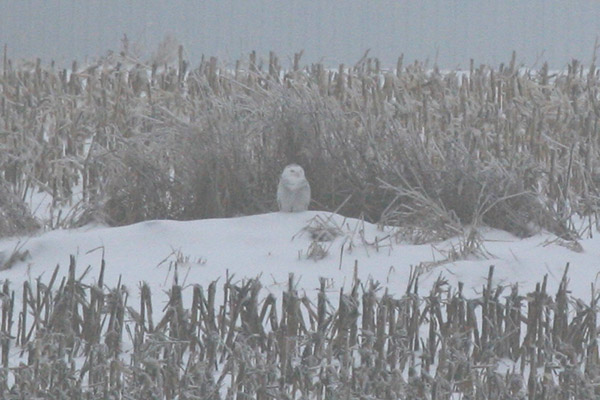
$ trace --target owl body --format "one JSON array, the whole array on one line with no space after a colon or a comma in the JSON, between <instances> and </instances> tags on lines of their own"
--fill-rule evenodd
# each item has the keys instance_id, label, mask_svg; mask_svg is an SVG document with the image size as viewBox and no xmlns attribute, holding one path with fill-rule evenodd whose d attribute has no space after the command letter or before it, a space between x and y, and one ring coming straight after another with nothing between
<instances>
[{"instance_id":1,"label":"owl body","mask_svg":"<svg viewBox=\"0 0 600 400\"><path fill-rule=\"evenodd\" d=\"M277 193L277 200L280 211L285 212L292 212L307 211L311 197L311 191L310 186L305 177L304 170L298 164L290 164L283 169L279 183Z\"/></svg>"}]
</instances>

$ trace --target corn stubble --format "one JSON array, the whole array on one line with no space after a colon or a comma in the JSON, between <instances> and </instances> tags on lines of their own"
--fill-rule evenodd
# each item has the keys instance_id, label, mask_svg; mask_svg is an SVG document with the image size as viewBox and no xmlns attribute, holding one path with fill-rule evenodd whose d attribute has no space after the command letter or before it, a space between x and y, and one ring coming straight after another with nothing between
<instances>
[{"instance_id":1,"label":"corn stubble","mask_svg":"<svg viewBox=\"0 0 600 400\"><path fill-rule=\"evenodd\" d=\"M546 292L546 277L532 293L520 294L518 286L495 286L492 265L479 297L465 298L462 284L453 289L441 276L426 295L420 294L418 269L413 269L405 293L397 298L377 282L354 280L349 292L329 293L327 281L323 278L315 300L298 292L293 274L280 299L263 291L258 278L235 282L231 276L219 287L215 281L206 288L199 285L183 287L174 279L163 312L154 312L150 288L143 282L139 288L108 287L103 283L104 261L96 284L82 283L88 269L77 277L74 257L67 276L58 281L58 266L48 281L24 282L21 308L15 308L15 293L6 282L2 288L0 394L7 399L31 398L232 399L302 399L425 398L448 399L457 392L474 399L589 399L598 397L597 293L589 304L568 297L568 264L555 297ZM139 304L129 304L129 291L139 290ZM500 373L500 365L513 365Z\"/></svg>"},{"instance_id":2,"label":"corn stubble","mask_svg":"<svg viewBox=\"0 0 600 400\"><path fill-rule=\"evenodd\" d=\"M577 237L570 219L575 214L588 217L589 228L596 224L600 167L598 160L599 75L594 62L586 69L574 60L565 72L551 74L546 64L539 70L520 69L515 58L498 68L471 63L469 72L443 72L418 62L405 66L400 56L396 70L382 70L378 60L365 55L356 65L330 70L319 64L302 67L297 53L291 70L284 70L273 52L264 62L254 53L230 67L222 66L216 58L204 59L192 70L180 47L178 64L144 64L125 52L104 57L95 64L81 68L75 61L69 70L43 66L40 60L15 66L5 55L0 86L0 172L16 199L26 199L36 190L52 195L50 227L69 227L100 219L116 226L156 218L191 219L257 213L275 209L274 192L281 167L292 161L303 165L312 187L314 203L320 208L334 210L350 196L340 213L404 227L418 240L427 241L455 235L457 226L486 224L526 237L544 228L569 241ZM66 205L72 210L64 215L58 211Z\"/></svg>"},{"instance_id":3,"label":"corn stubble","mask_svg":"<svg viewBox=\"0 0 600 400\"><path fill-rule=\"evenodd\" d=\"M442 72L418 62L405 66L401 56L395 71L382 70L378 61L365 55L356 65L330 70L319 64L302 67L297 53L291 70L285 72L274 53L263 63L254 53L231 68L221 66L216 58L203 59L197 68L191 69L179 47L177 65L143 64L126 53L108 56L95 65L60 70L37 61L16 66L4 55L0 86L0 171L13 208L0 204L3 215L23 214L19 203L37 190L52 194L49 227L73 227L98 219L116 225L157 218L187 219L256 213L275 209L274 194L280 168L291 161L304 165L316 205L342 213L400 227L401 236L421 243L461 234L463 226L485 224L525 236L545 228L567 242L577 238L571 216L586 216L588 235L596 230L600 178L598 161L599 75L594 62L586 69L574 60L564 73L552 74L546 64L538 71L520 69L514 59L498 68L471 65L468 73ZM376 282L355 282L350 290L331 297L324 279L315 300L298 293L292 276L281 299L263 292L257 279L183 288L175 279L164 311L156 313L149 286L107 288L103 281L104 264L96 284L85 284L72 261L67 277L58 280L58 267L48 281L25 282L19 303L8 282L1 287L0 390L3 398L327 399L404 398L450 399L453 392L472 399L585 399L598 397L597 295L593 288L590 304L568 297L566 274L554 298L547 293L545 279L531 294L493 284L493 267L479 297L468 299L440 277L426 296L419 293L418 274L413 272L404 296L396 296ZM35 229L35 222L21 227L6 218L0 236ZM478 251L477 241L468 236L458 253ZM514 367L498 373L500 360L510 360ZM130 304L130 290L139 290L139 304ZM64 215L59 211L67 204L72 211Z\"/></svg>"}]
</instances>

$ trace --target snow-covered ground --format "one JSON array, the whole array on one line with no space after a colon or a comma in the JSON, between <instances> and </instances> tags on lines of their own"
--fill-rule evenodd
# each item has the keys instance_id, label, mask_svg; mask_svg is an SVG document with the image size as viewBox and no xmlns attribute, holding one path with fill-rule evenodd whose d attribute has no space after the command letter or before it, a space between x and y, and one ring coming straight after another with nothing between
<instances>
[{"instance_id":1,"label":"snow-covered ground","mask_svg":"<svg viewBox=\"0 0 600 400\"><path fill-rule=\"evenodd\" d=\"M456 288L459 281L465 284L465 295L470 298L479 294L487 277L489 265L495 265L494 284L519 284L521 294L530 291L548 274L548 290L551 295L555 293L567 263L570 263L569 275L571 295L586 300L590 298L592 284L597 282L600 269L600 236L581 240L579 252L570 249L550 234L542 234L526 239L520 239L505 232L488 229L482 231L487 257L475 257L453 262L443 262L448 250L459 245L461 238L433 244L412 245L396 240L391 229L380 229L376 226L362 221L324 212L310 211L298 213L273 213L226 219L212 219L182 222L164 220L148 221L122 227L89 226L73 230L55 230L29 237L0 239L0 253L6 258L18 247L21 252L28 251L28 258L1 272L0 281L9 280L12 288L18 292L24 280L34 280L40 276L47 281L58 263L61 275L67 274L70 254L76 256L78 276L88 266L92 267L85 279L92 282L97 279L102 258L106 261L105 284L112 288L120 279L129 289L131 297L137 298L139 283L145 281L150 285L155 301L162 302L166 299L165 291L172 285L176 264L180 283L207 285L219 278L222 283L227 274L235 274L234 281L260 276L265 289L277 295L287 286L289 274L293 273L298 283L298 288L309 296L316 295L320 277L327 278L332 293L339 293L340 287L350 288L355 273L364 282L371 278L389 289L390 294L400 297L406 289L411 267L425 265L419 286L421 294L426 294L441 273ZM312 221L328 219L343 232L333 241L319 244L328 253L318 261L308 258L312 241L309 232L302 230Z\"/></svg>"},{"instance_id":2,"label":"snow-covered ground","mask_svg":"<svg viewBox=\"0 0 600 400\"><path fill-rule=\"evenodd\" d=\"M234 282L259 276L264 288L263 296L270 292L281 299L281 292L287 288L290 273L294 274L298 291L315 301L321 278L326 278L331 296L338 296L340 288L351 289L355 276L363 282L373 279L388 288L388 293L399 299L405 292L412 269L420 269L419 294L426 296L435 280L442 274L456 291L459 281L464 283L463 294L468 298L478 297L486 281L490 265L495 265L494 284L508 285L518 283L521 295L531 291L547 275L547 290L550 295L555 294L568 262L571 295L588 302L598 279L600 255L600 236L581 240L578 246L570 246L549 234L542 234L526 239L520 239L505 232L481 228L483 251L462 260L452 262L445 260L450 250L460 248L462 237L432 244L412 245L398 240L392 228L381 229L375 225L325 212L308 211L299 213L274 213L226 219L212 219L182 222L165 220L148 221L122 227L90 226L78 229L49 231L32 237L0 239L0 266L17 249L29 256L0 273L0 284L9 279L15 292L16 310L20 309L21 292L25 280L33 281L41 276L42 282L48 282L57 264L61 266L60 275L67 275L71 254L75 257L78 266L76 276L91 266L83 281L93 282L98 278L102 258L106 263L104 283L112 289L119 281L127 287L129 292L128 304L139 304L139 284L144 281L152 290L155 320L160 319L176 270L179 283L184 285L184 301L191 302L190 285L199 284L205 287L217 279L222 283L230 276ZM317 225L335 227L341 234L332 241L315 243L306 227ZM513 361L502 359L496 368L501 374L519 367ZM10 351L10 365L15 366L24 361L22 352L16 347ZM126 341L123 346L126 353L131 351L132 344ZM323 258L314 261L309 254L322 254ZM402 375L408 381L407 368ZM528 365L523 376L528 376Z\"/></svg>"}]
</instances>

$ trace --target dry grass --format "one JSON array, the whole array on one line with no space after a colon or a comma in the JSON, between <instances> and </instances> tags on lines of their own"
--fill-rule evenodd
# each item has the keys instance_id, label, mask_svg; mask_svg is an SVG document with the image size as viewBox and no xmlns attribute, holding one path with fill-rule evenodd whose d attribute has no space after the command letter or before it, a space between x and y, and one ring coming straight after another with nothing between
<instances>
[{"instance_id":1,"label":"dry grass","mask_svg":"<svg viewBox=\"0 0 600 400\"><path fill-rule=\"evenodd\" d=\"M333 296L328 294L325 279L315 299L297 293L292 275L281 299L263 292L257 279L235 282L229 277L219 289L215 281L207 287L195 285L183 288L175 277L165 309L155 313L150 287L129 288L119 285L111 289L104 286L104 262L95 285L84 284L72 258L67 277L58 280L58 267L48 281L24 282L19 308L8 282L2 287L0 339L0 395L6 399L34 398L227 399L319 399L410 398L449 399L458 394L474 399L590 399L598 397L597 294L589 304L568 297L567 268L556 296L546 293L546 279L533 292L521 295L516 285L510 288L493 285L493 266L478 298L465 298L461 285L453 289L441 276L426 295L420 295L418 275L413 271L404 295L396 298L376 282L354 281L350 290ZM131 304L129 292L139 291L139 302ZM507 373L499 372L502 362L514 364ZM217 290L222 290L223 304L216 303Z\"/></svg>"},{"instance_id":2,"label":"dry grass","mask_svg":"<svg viewBox=\"0 0 600 400\"><path fill-rule=\"evenodd\" d=\"M0 181L0 237L6 236L10 236L29 233L39 228L39 224L33 217L30 210L23 204L22 200L17 197L9 188Z\"/></svg>"},{"instance_id":3,"label":"dry grass","mask_svg":"<svg viewBox=\"0 0 600 400\"><path fill-rule=\"evenodd\" d=\"M0 175L20 199L37 189L53 195L55 209L74 201L73 192L82 190L82 201L70 217L59 222L64 226L78 225L97 218L116 225L154 218L186 219L256 213L275 209L274 193L281 167L293 161L303 165L311 184L315 207L334 211L350 195L341 213L402 226L440 238L454 233L456 226L483 223L525 236L545 228L568 240L576 236L569 219L575 214L589 216L591 225L596 223L600 166L598 161L599 75L594 63L586 70L575 60L564 73L550 75L547 65L537 72L519 68L514 57L507 67L473 66L465 73L443 73L417 62L404 67L400 57L396 71L382 70L377 60L365 57L357 65L330 70L319 64L301 67L298 53L292 70L284 71L274 54L263 64L255 54L228 67L211 57L192 70L178 51L179 59L168 65L145 64L127 54L107 56L94 65L79 67L75 62L69 72L37 62L15 66L5 58L0 83Z\"/></svg>"},{"instance_id":4,"label":"dry grass","mask_svg":"<svg viewBox=\"0 0 600 400\"><path fill-rule=\"evenodd\" d=\"M208 58L194 69L167 42L154 59L172 64L146 64L125 53L105 57L96 64L62 70L36 62L15 65L4 55L0 81L0 211L0 235L12 235L35 228L35 222L21 203L35 190L51 194L53 217L48 227L81 225L97 218L116 225L156 218L186 219L256 213L275 209L274 194L280 169L293 161L303 165L311 184L315 207L400 227L399 238L422 242L464 235L458 248L447 251L447 259L486 255L477 238L477 227L482 223L526 237L542 228L554 232L569 247L577 236L571 221L574 214L588 218L587 233L594 233L598 222L600 75L594 63L587 69L574 60L565 72L551 75L547 65L537 72L519 68L514 59L498 68L472 65L467 73L444 73L417 62L382 71L377 60L366 57L353 66L329 70L320 64L302 67L297 53L292 70L284 71L274 53L264 63L254 54L230 67ZM547 294L545 280L531 294L493 285L493 268L480 297L468 299L440 277L427 296L419 294L418 275L413 273L405 294L398 299L374 282L358 282L335 301L327 295L325 279L315 300L298 294L292 277L281 299L263 294L259 280L234 282L229 276L223 286L183 288L175 278L167 306L156 321L149 286L140 286L140 304L129 303L130 287L105 288L102 271L95 285L86 285L76 275L74 260L65 279L58 281L58 269L48 282L25 283L19 303L7 282L2 288L0 338L0 392L3 398L306 399L418 398L449 399L454 392L472 399L585 399L598 398L597 294L589 304L568 298L566 274L555 298ZM307 228L314 240L306 255L316 259L327 256L329 238L346 230L321 219ZM514 361L514 370L500 374L497 368L501 359ZM66 205L74 211L63 217L58 211ZM23 354L18 366L11 362L15 353ZM223 290L223 303L216 304L217 290ZM124 353L125 343L131 343L134 350ZM183 301L190 290L193 302Z\"/></svg>"}]
</instances>

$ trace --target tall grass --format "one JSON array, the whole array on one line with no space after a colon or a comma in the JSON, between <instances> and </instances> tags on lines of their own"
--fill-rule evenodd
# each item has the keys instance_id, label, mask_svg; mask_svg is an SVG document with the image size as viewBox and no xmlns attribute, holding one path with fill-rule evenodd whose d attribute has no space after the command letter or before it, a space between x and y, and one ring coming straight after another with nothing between
<instances>
[{"instance_id":1,"label":"tall grass","mask_svg":"<svg viewBox=\"0 0 600 400\"><path fill-rule=\"evenodd\" d=\"M482 65L463 72L442 72L418 62L405 66L401 57L395 70L382 70L377 59L365 58L355 65L329 70L320 63L302 67L298 53L291 71L283 69L274 53L264 63L255 54L228 67L213 57L192 69L179 50L179 61L170 65L144 64L121 53L82 67L74 62L70 71L44 65L39 61L15 65L5 57L0 85L0 175L19 198L26 198L33 190L52 194L54 208L79 200L73 194L81 190L81 202L71 214L51 223L68 227L99 218L116 225L154 218L186 219L256 213L275 209L274 192L279 172L290 161L303 165L313 190L313 208L333 210L351 195L340 212L374 221L423 227L447 236L458 225L484 223L525 236L544 228L570 239L574 233L569 221L574 214L587 215L594 223L598 201L598 160L599 76L595 64L585 68L574 60L564 72L550 74L548 65L536 71L518 67L515 58L498 68Z\"/></svg>"}]
</instances>

